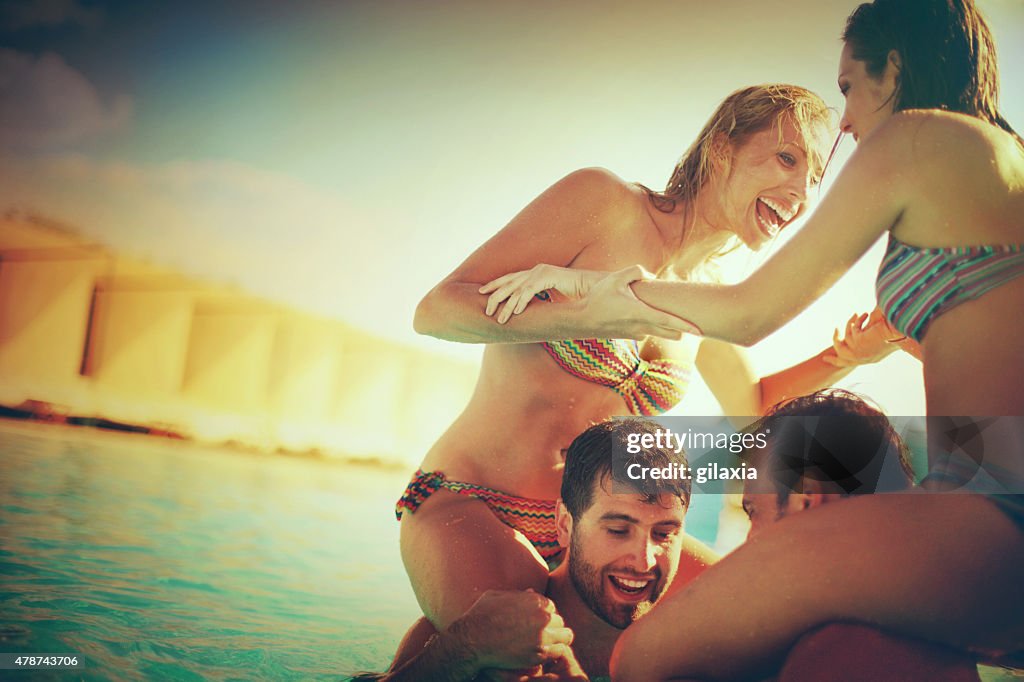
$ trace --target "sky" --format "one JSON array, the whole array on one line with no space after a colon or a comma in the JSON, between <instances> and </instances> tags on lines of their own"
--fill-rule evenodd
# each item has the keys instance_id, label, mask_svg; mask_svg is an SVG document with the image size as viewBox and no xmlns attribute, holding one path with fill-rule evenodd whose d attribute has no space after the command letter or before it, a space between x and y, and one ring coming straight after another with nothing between
<instances>
[{"instance_id":1,"label":"sky","mask_svg":"<svg viewBox=\"0 0 1024 682\"><path fill-rule=\"evenodd\" d=\"M687 1L638 3L522 0L514 3L358 1L89 2L82 0L4 1L0 1L0 210L22 210L61 222L119 250L412 344L475 358L480 350L417 337L410 328L414 307L425 292L547 186L578 167L602 166L628 179L659 188L720 99L739 87L759 82L791 82L812 88L840 111L842 102L835 82L843 21L857 3L832 0ZM828 344L832 328L874 305L872 283L879 256L877 248L820 303L751 352L759 367L772 371ZM979 0L995 32L1002 66L1003 114L1019 129L1024 127L1024 75L1007 65L1024 63L1024 1ZM741 277L764 259L764 254L734 259L732 276ZM893 375L913 379L920 371L908 364ZM854 146L846 140L840 162Z\"/></svg>"}]
</instances>

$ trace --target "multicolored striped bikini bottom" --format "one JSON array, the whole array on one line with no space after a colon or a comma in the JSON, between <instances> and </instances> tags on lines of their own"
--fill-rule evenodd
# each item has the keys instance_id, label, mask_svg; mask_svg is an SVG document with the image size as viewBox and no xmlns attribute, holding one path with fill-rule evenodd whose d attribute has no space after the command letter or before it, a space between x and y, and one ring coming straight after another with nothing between
<instances>
[{"instance_id":1,"label":"multicolored striped bikini bottom","mask_svg":"<svg viewBox=\"0 0 1024 682\"><path fill-rule=\"evenodd\" d=\"M404 512L414 513L427 498L439 489L443 489L480 500L485 503L498 520L523 534L537 550L543 559L549 563L562 552L558 542L555 515L556 501L516 497L491 488L463 482L448 480L441 472L426 472L419 468L395 507L396 518L400 521Z\"/></svg>"}]
</instances>

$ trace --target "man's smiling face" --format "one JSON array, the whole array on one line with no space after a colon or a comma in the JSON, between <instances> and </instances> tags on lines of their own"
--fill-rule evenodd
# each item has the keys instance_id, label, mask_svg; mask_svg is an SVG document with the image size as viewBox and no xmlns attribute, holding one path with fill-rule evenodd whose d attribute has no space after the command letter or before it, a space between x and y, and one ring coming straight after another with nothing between
<instances>
[{"instance_id":1,"label":"man's smiling face","mask_svg":"<svg viewBox=\"0 0 1024 682\"><path fill-rule=\"evenodd\" d=\"M651 607L674 577L679 563L683 522L686 510L680 498L666 494L653 501L640 493L612 494L605 488L611 484L607 479L596 483L591 506L577 519L572 520L570 550L567 558L570 577L577 592L594 613L614 627L625 628Z\"/></svg>"}]
</instances>

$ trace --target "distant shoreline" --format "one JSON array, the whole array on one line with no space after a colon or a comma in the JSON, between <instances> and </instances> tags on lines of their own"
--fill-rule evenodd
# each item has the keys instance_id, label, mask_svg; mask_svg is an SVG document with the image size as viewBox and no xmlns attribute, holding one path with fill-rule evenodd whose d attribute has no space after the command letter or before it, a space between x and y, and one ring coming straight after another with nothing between
<instances>
[{"instance_id":1,"label":"distant shoreline","mask_svg":"<svg viewBox=\"0 0 1024 682\"><path fill-rule=\"evenodd\" d=\"M69 414L46 402L33 400L14 406L0 404L0 429L17 425L27 426L30 432L36 433L44 430L63 429L82 435L89 434L107 437L143 437L150 441L160 439L170 444L177 443L206 448L267 457L283 457L321 461L326 463L360 467L385 472L406 472L410 469L407 463L385 457L372 455L354 456L332 455L317 449L297 450L279 447L272 450L260 448L234 440L210 442L195 439L171 428L121 422L100 417Z\"/></svg>"}]
</instances>

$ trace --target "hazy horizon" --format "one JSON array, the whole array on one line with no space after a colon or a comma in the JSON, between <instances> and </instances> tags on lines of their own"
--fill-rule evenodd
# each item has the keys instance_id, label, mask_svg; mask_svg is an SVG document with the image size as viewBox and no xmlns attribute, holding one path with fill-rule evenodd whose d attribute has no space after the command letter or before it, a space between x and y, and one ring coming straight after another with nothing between
<instances>
[{"instance_id":1,"label":"hazy horizon","mask_svg":"<svg viewBox=\"0 0 1024 682\"><path fill-rule=\"evenodd\" d=\"M629 180L662 187L672 167L719 100L738 87L760 82L791 82L810 87L840 111L842 101L835 83L842 22L857 3L817 0L699 3L524 2L506 5L472 3L252 2L149 4L55 0L32 3L0 2L0 210L23 209L76 227L85 234L130 254L425 348L473 358L480 350L417 337L411 329L412 312L419 297L544 188L575 168L600 165ZM875 305L871 285L878 254L872 253L820 303L752 352L764 372L829 345L832 328ZM1024 2L979 1L995 32L1002 65L1002 110L1012 125L1024 126L1024 77L1008 65L1024 62ZM916 371L909 365L885 380L907 383ZM764 256L741 260L735 271L740 277ZM894 384L892 409L910 413Z\"/></svg>"}]
</instances>

